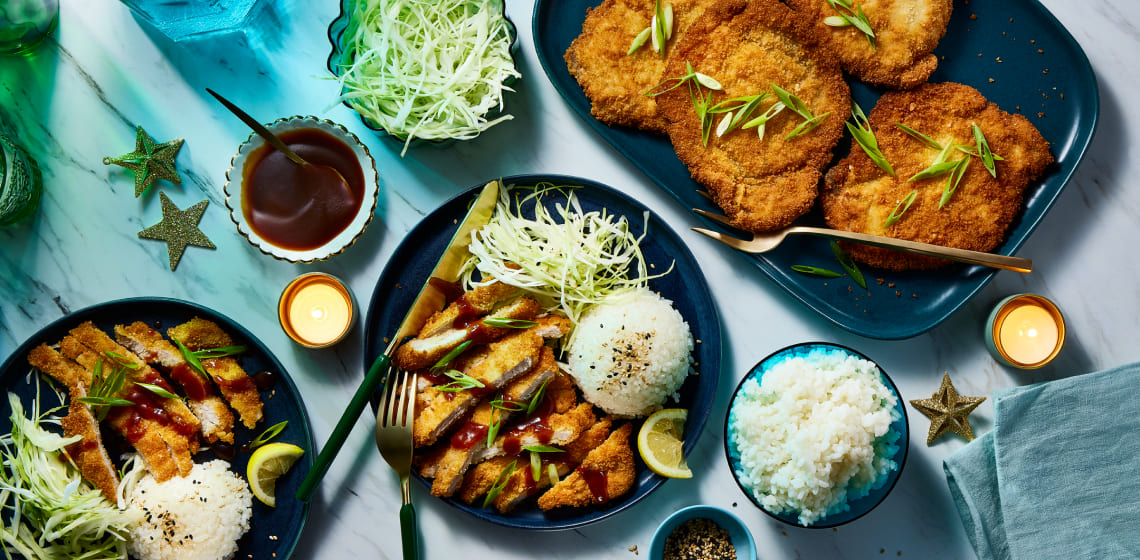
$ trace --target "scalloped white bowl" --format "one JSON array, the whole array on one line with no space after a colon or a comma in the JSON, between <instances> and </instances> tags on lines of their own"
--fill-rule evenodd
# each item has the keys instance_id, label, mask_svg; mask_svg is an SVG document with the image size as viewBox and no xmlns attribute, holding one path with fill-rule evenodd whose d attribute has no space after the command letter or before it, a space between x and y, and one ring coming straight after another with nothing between
<instances>
[{"instance_id":1,"label":"scalloped white bowl","mask_svg":"<svg viewBox=\"0 0 1140 560\"><path fill-rule=\"evenodd\" d=\"M361 167L364 183L362 205L353 220L344 230L327 243L314 249L301 251L279 247L260 237L247 222L242 209L243 170L251 153L265 144L264 139L252 132L232 159L230 169L226 171L225 202L239 233L262 252L277 259L293 262L307 263L325 260L344 251L358 239L372 219L378 199L379 177L371 154L355 135L339 124L312 116L293 116L283 118L266 125L267 130L276 134L291 130L310 128L320 129L343 141L352 151Z\"/></svg>"}]
</instances>

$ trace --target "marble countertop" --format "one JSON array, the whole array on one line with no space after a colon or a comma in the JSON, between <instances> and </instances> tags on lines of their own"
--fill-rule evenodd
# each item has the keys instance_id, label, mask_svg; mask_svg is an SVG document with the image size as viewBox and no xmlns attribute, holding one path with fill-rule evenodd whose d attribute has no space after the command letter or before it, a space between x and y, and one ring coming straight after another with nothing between
<instances>
[{"instance_id":1,"label":"marble countertop","mask_svg":"<svg viewBox=\"0 0 1140 560\"><path fill-rule=\"evenodd\" d=\"M491 178L522 173L574 174L618 187L657 211L691 247L708 278L724 329L723 368L713 415L690 458L694 479L672 480L639 504L599 524L561 533L526 533L470 519L415 488L426 558L609 558L629 560L645 556L655 526L672 511L698 502L730 508L750 526L763 558L970 558L974 556L950 498L940 461L965 443L951 435L928 447L923 441L928 419L908 406L913 433L907 465L894 492L873 513L834 531L782 526L751 506L731 478L722 451L723 414L730 393L747 369L771 351L808 339L830 341L856 348L876 360L892 377L907 400L932 394L946 370L965 395L989 395L995 389L1077 374L1140 360L1140 261L1129 248L1140 245L1140 191L1130 184L1140 173L1140 145L1131 131L1140 130L1140 114L1120 98L1140 85L1140 75L1125 55L1140 51L1140 32L1132 22L1130 0L1042 1L1084 47L1099 80L1101 119L1092 145L1070 184L1018 255L1034 259L1034 274L1001 273L948 321L923 335L900 341L872 340L841 330L792 299L739 255L688 230L696 219L573 115L541 70L531 37L531 2L508 1L508 15L518 24L520 81L507 103L515 117L474 141L438 148L414 148L405 156L364 127L350 110L335 103L338 88L325 69L327 24L337 15L337 2L276 1L274 31L257 50L224 41L191 49L168 42L143 26L116 0L63 0L58 35L27 58L0 58L0 122L41 162L45 197L34 221L0 231L0 360L40 327L70 311L106 301L135 296L165 296L194 301L237 318L281 359L303 394L318 442L324 442L361 377L361 328L335 349L310 351L293 344L277 325L275 307L282 287L301 272L322 271L342 277L365 304L394 247L422 216L463 189ZM383 181L375 220L355 246L328 262L299 266L266 258L236 233L223 202L222 187L231 156L249 131L205 94L206 86L218 90L265 122L282 115L313 114L345 124L371 148ZM397 481L374 449L371 419L361 419L320 490L295 558L400 558ZM1066 316L1070 339L1054 365L1026 373L1001 366L987 354L980 332L994 302L1019 291L1043 294L1057 302ZM183 185L162 184L136 200L131 175L101 159L131 151L137 124L159 140L186 138L177 162ZM182 208L209 199L201 229L218 247L213 251L190 247L175 272L168 269L166 245L135 236L161 218L158 189ZM972 416L976 433L990 430L993 410L988 400Z\"/></svg>"}]
</instances>

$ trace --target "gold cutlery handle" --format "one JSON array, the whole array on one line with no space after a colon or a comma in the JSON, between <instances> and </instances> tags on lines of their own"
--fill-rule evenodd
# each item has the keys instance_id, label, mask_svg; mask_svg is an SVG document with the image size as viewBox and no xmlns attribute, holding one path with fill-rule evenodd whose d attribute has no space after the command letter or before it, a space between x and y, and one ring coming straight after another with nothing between
<instances>
[{"instance_id":1,"label":"gold cutlery handle","mask_svg":"<svg viewBox=\"0 0 1140 560\"><path fill-rule=\"evenodd\" d=\"M900 250L915 254L940 258L966 263L1025 273L1032 272L1032 261L1028 259L943 246L868 234L805 226L798 226L789 229L788 233L799 233L836 238L867 245Z\"/></svg>"}]
</instances>

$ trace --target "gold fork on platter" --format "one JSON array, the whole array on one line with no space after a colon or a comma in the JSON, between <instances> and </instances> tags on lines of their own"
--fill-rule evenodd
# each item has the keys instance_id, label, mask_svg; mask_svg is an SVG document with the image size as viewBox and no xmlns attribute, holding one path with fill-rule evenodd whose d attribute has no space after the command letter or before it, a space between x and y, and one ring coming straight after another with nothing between
<instances>
[{"instance_id":1,"label":"gold fork on platter","mask_svg":"<svg viewBox=\"0 0 1140 560\"><path fill-rule=\"evenodd\" d=\"M691 229L736 249L748 253L764 253L777 247L788 235L803 234L834 238L879 247L903 251L915 254L1024 273L1032 272L1032 261L1029 259L941 246L937 245L860 233L806 226L791 226L777 231L752 234L752 240L744 240L707 229L695 227ZM726 225L735 227L726 216L695 208L692 212Z\"/></svg>"},{"instance_id":2,"label":"gold fork on platter","mask_svg":"<svg viewBox=\"0 0 1140 560\"><path fill-rule=\"evenodd\" d=\"M418 545L416 518L411 500L409 483L413 453L413 424L416 395L417 375L398 368L393 368L389 372L377 409L375 440L381 455L400 478L402 502L400 512L401 534L404 560L416 560Z\"/></svg>"}]
</instances>

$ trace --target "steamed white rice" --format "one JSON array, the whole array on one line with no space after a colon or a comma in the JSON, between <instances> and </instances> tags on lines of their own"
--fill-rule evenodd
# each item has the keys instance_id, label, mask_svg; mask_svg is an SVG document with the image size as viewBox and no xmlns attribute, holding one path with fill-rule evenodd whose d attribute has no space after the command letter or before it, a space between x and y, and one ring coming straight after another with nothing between
<instances>
[{"instance_id":1,"label":"steamed white rice","mask_svg":"<svg viewBox=\"0 0 1140 560\"><path fill-rule=\"evenodd\" d=\"M838 350L816 349L804 356L794 356L774 365L763 375L761 384L754 377L746 381L733 402L728 421L730 442L739 453L738 479L769 512L798 515L800 524L807 526L828 515L848 510L848 500L861 497L884 484L889 472L899 467L892 459L899 435L889 430L891 423L899 417L896 398L884 383L876 365Z\"/></svg>"},{"instance_id":2,"label":"steamed white rice","mask_svg":"<svg viewBox=\"0 0 1140 560\"><path fill-rule=\"evenodd\" d=\"M593 307L582 316L568 349L569 370L587 400L611 414L629 417L644 416L662 408L668 396L674 397L691 369L693 339L689 326L669 301L644 288L611 302L604 302Z\"/></svg>"},{"instance_id":3,"label":"steamed white rice","mask_svg":"<svg viewBox=\"0 0 1140 560\"><path fill-rule=\"evenodd\" d=\"M128 544L129 554L140 560L224 560L232 558L237 549L237 540L248 530L252 512L252 494L244 480L230 470L228 463L222 459L196 464L186 477L174 477L160 484L149 474L140 480L131 493L129 505L143 512L143 519L132 528Z\"/></svg>"}]
</instances>

